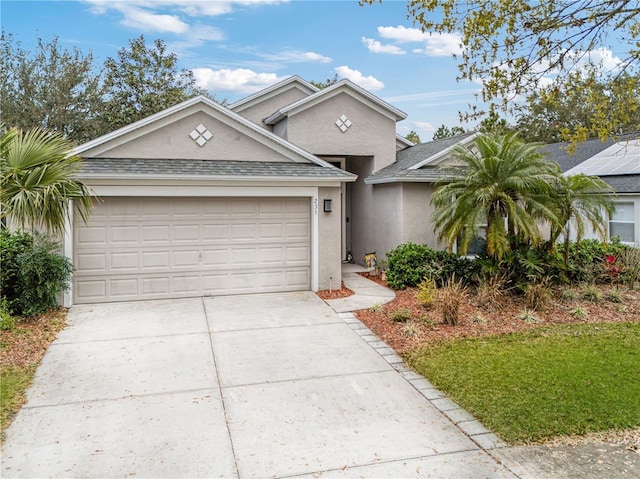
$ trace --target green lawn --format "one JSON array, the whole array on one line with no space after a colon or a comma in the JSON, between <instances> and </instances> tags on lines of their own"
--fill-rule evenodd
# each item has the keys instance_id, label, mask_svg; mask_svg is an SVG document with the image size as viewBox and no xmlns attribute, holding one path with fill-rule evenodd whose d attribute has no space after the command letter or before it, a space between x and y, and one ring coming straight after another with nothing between
<instances>
[{"instance_id":1,"label":"green lawn","mask_svg":"<svg viewBox=\"0 0 640 479\"><path fill-rule=\"evenodd\" d=\"M640 323L623 323L619 324L580 324L546 327L518 334L441 342L414 352L407 358L412 366L488 427L509 443L524 443L538 441L560 435L572 435L614 429L626 429L640 426Z\"/></svg>"},{"instance_id":2,"label":"green lawn","mask_svg":"<svg viewBox=\"0 0 640 479\"><path fill-rule=\"evenodd\" d=\"M24 391L30 384L36 371L36 365L28 365L30 366L2 368L0 371L0 431L4 431L13 417L21 407L24 401Z\"/></svg>"}]
</instances>

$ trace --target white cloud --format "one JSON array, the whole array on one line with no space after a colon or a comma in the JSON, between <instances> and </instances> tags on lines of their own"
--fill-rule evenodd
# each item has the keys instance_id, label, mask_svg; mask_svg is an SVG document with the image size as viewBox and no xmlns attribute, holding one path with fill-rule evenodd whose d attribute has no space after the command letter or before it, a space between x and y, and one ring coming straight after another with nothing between
<instances>
[{"instance_id":1,"label":"white cloud","mask_svg":"<svg viewBox=\"0 0 640 479\"><path fill-rule=\"evenodd\" d=\"M399 43L409 43L425 41L428 35L419 29L413 28L408 28L403 26L391 27L386 27L380 26L377 30L381 37L387 39L395 41Z\"/></svg>"},{"instance_id":2,"label":"white cloud","mask_svg":"<svg viewBox=\"0 0 640 479\"><path fill-rule=\"evenodd\" d=\"M428 33L416 28L408 28L403 26L391 27L379 26L378 32L382 38L394 41L401 44L406 43L424 43L424 48L418 48L412 49L412 52L434 57L456 55L462 53L461 43L463 38L458 34L446 33Z\"/></svg>"},{"instance_id":3,"label":"white cloud","mask_svg":"<svg viewBox=\"0 0 640 479\"><path fill-rule=\"evenodd\" d=\"M357 84L363 88L372 92L380 90L385 87L384 83L372 76L364 76L360 71L351 69L347 66L340 66L335 68L335 72L341 77L349 80Z\"/></svg>"},{"instance_id":4,"label":"white cloud","mask_svg":"<svg viewBox=\"0 0 640 479\"><path fill-rule=\"evenodd\" d=\"M214 92L223 91L236 92L246 94L253 93L278 82L284 79L284 77L279 77L274 73L258 73L251 70L242 68L234 69L222 69L216 70L209 68L195 68L193 71L197 86Z\"/></svg>"},{"instance_id":5,"label":"white cloud","mask_svg":"<svg viewBox=\"0 0 640 479\"><path fill-rule=\"evenodd\" d=\"M293 63L313 62L324 63L329 63L333 60L331 58L315 52L309 51L306 52L302 51L286 51L274 54L264 54L259 56L270 61Z\"/></svg>"},{"instance_id":6,"label":"white cloud","mask_svg":"<svg viewBox=\"0 0 640 479\"><path fill-rule=\"evenodd\" d=\"M178 16L166 14L157 14L150 10L142 7L141 2L107 2L100 0L91 0L91 4L93 5L92 12L99 14L105 13L109 10L115 10L122 14L121 24L141 31L168 32L178 34L186 33L189 29L189 25L181 20Z\"/></svg>"},{"instance_id":7,"label":"white cloud","mask_svg":"<svg viewBox=\"0 0 640 479\"><path fill-rule=\"evenodd\" d=\"M373 53L385 53L397 55L405 55L406 53L404 50L397 46L393 45L383 45L378 41L370 38L362 37L361 39L363 43L367 46L368 50Z\"/></svg>"}]
</instances>

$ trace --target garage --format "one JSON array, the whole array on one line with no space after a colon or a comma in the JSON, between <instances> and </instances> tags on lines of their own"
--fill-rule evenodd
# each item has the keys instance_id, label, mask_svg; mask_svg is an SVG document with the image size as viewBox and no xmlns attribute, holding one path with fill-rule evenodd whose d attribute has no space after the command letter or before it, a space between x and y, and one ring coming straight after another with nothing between
<instances>
[{"instance_id":1,"label":"garage","mask_svg":"<svg viewBox=\"0 0 640 479\"><path fill-rule=\"evenodd\" d=\"M73 245L74 281L73 289L74 303L89 303L303 290L311 289L311 207L309 198L159 197L106 197L96 204L87 224L78 219L74 221Z\"/></svg>"}]
</instances>

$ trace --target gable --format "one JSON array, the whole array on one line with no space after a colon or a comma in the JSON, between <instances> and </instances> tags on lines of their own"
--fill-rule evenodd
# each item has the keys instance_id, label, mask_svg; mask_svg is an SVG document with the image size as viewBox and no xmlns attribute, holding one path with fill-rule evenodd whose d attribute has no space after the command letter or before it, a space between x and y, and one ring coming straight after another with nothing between
<instances>
[{"instance_id":1,"label":"gable","mask_svg":"<svg viewBox=\"0 0 640 479\"><path fill-rule=\"evenodd\" d=\"M286 80L230 105L229 108L244 117L260 125L265 126L263 120L278 110L302 99L318 91L318 88L296 76Z\"/></svg>"},{"instance_id":2,"label":"gable","mask_svg":"<svg viewBox=\"0 0 640 479\"><path fill-rule=\"evenodd\" d=\"M273 162L297 162L323 164L321 160L296 146L287 142L223 107L204 98L200 97L182 103L80 146L74 152L86 158L107 158L172 159L218 160Z\"/></svg>"},{"instance_id":3,"label":"gable","mask_svg":"<svg viewBox=\"0 0 640 479\"><path fill-rule=\"evenodd\" d=\"M289 157L258 141L245 132L239 131L228 124L206 112L200 111L195 111L190 114L161 127L145 132L141 132L133 138L112 148L107 148L100 152L99 156L113 158L168 159L228 160L247 161L293 161ZM192 132L194 137L201 142L202 146L190 136ZM199 126L203 133L198 132Z\"/></svg>"}]
</instances>

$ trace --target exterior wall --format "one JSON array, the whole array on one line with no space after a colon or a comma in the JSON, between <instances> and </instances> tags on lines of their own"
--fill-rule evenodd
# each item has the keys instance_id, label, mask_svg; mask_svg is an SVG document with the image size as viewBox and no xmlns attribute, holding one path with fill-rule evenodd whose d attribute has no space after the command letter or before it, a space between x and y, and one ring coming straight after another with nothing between
<instances>
[{"instance_id":1,"label":"exterior wall","mask_svg":"<svg viewBox=\"0 0 640 479\"><path fill-rule=\"evenodd\" d=\"M308 96L308 94L297 88L291 88L278 94L247 106L243 105L233 111L252 121L266 128L271 129L271 127L264 124L263 120L280 109Z\"/></svg>"},{"instance_id":2,"label":"exterior wall","mask_svg":"<svg viewBox=\"0 0 640 479\"><path fill-rule=\"evenodd\" d=\"M396 155L396 124L394 120L380 113L366 104L346 93L342 92L331 98L328 98L321 103L297 113L293 112L289 114L287 133L288 140L304 149L317 155L355 155L370 156L374 158L373 172L394 162ZM352 124L344 133L334 124L343 114Z\"/></svg>"},{"instance_id":3,"label":"exterior wall","mask_svg":"<svg viewBox=\"0 0 640 479\"><path fill-rule=\"evenodd\" d=\"M443 250L447 248L446 244L439 242L431 220L434 210L430 203L431 197L435 190L433 184L427 183L402 183L403 203L403 233L402 242L411 242L419 244L424 244L434 249Z\"/></svg>"},{"instance_id":4,"label":"exterior wall","mask_svg":"<svg viewBox=\"0 0 640 479\"><path fill-rule=\"evenodd\" d=\"M402 243L402 237L404 223L403 210L405 206L402 202L402 185L398 183L382 184L373 186L373 191L375 200L374 204L375 208L374 212L376 229L376 248L378 262L386 260L386 253L397 246Z\"/></svg>"},{"instance_id":5,"label":"exterior wall","mask_svg":"<svg viewBox=\"0 0 640 479\"><path fill-rule=\"evenodd\" d=\"M633 246L640 247L640 194L618 194L614 200L614 204L619 203L633 203L634 207L634 219L633 217L634 225L634 231L635 241ZM601 239L599 235L589 227L585 233L584 237L581 239ZM575 227L571 227L570 234L570 239L574 242L576 238L575 231ZM606 240L610 240L611 236L609 230L609 222L607 217L606 229L607 233ZM562 242L562 237L558 240Z\"/></svg>"},{"instance_id":6,"label":"exterior wall","mask_svg":"<svg viewBox=\"0 0 640 479\"><path fill-rule=\"evenodd\" d=\"M372 185L365 184L363 180L373 172L373 159L369 157L363 158L348 158L346 168L347 170L358 175L358 181L347 184L347 196L351 211L348 211L350 238L347 248L351 251L355 262L359 264L364 264L366 253L377 251L377 216L375 210L375 199Z\"/></svg>"},{"instance_id":7,"label":"exterior wall","mask_svg":"<svg viewBox=\"0 0 640 479\"><path fill-rule=\"evenodd\" d=\"M318 191L318 264L318 288L322 290L331 288L335 289L340 288L341 274L341 219L340 210L338 206L340 201L340 188L319 188ZM333 212L323 212L323 199L332 199Z\"/></svg>"},{"instance_id":8,"label":"exterior wall","mask_svg":"<svg viewBox=\"0 0 640 479\"><path fill-rule=\"evenodd\" d=\"M246 134L202 111L199 111L178 120L111 149L101 152L98 156L113 158L186 159L234 160L247 161L291 161L272 149L251 138ZM202 148L188 135L201 123L214 135Z\"/></svg>"}]
</instances>

